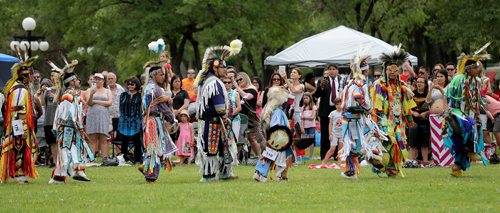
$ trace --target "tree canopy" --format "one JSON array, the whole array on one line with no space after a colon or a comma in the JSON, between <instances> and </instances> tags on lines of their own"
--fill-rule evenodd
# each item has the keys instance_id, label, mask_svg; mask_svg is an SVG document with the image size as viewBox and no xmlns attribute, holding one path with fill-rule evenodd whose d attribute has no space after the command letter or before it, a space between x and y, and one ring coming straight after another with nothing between
<instances>
[{"instance_id":1,"label":"tree canopy","mask_svg":"<svg viewBox=\"0 0 500 213\"><path fill-rule=\"evenodd\" d=\"M497 61L500 57L498 40L500 33L500 6L495 0L444 0L440 1L424 0L344 0L336 1L314 0L254 0L250 1L228 0L94 0L81 1L25 0L16 1L0 0L0 15L3 25L0 31L0 38L4 41L0 51L12 54L8 45L14 34L22 34L21 20L25 17L33 17L37 22L37 27L33 33L37 35L45 35L51 46L47 53L37 52L42 58L35 64L44 74L49 71L43 59L60 60L60 53L79 60L80 64L77 69L81 78L93 72L108 70L117 72L122 80L131 75L141 74L143 64L149 60L155 59L159 56L148 51L147 44L151 41L163 38L170 54L173 67L176 74L187 68L200 69L205 48L212 45L223 45L238 37L244 42L241 54L229 61L239 69L256 76L265 76L263 61L266 57L274 54L305 37L333 28L341 24L369 34L392 44L402 43L404 48L418 57L422 65L431 66L436 63L456 62L456 56L463 52L470 52L489 41L494 41L489 50Z\"/></svg>"}]
</instances>

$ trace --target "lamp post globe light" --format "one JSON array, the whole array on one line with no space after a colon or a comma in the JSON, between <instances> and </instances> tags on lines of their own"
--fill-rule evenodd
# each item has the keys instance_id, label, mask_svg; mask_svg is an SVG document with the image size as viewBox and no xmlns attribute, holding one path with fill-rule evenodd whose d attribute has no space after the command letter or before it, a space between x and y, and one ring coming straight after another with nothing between
<instances>
[{"instance_id":1,"label":"lamp post globe light","mask_svg":"<svg viewBox=\"0 0 500 213\"><path fill-rule=\"evenodd\" d=\"M25 31L33 31L36 27L36 22L33 18L29 17L25 18L22 22L22 26Z\"/></svg>"},{"instance_id":2,"label":"lamp post globe light","mask_svg":"<svg viewBox=\"0 0 500 213\"><path fill-rule=\"evenodd\" d=\"M44 36L33 36L32 33L36 27L36 22L33 18L29 17L26 17L22 22L22 26L25 32L24 36L13 36L14 39L10 42L10 47L14 52L18 46L23 51L27 50L28 52L28 56L31 57L32 53L32 51L38 51L36 50L47 51L49 48L49 43L46 41Z\"/></svg>"}]
</instances>

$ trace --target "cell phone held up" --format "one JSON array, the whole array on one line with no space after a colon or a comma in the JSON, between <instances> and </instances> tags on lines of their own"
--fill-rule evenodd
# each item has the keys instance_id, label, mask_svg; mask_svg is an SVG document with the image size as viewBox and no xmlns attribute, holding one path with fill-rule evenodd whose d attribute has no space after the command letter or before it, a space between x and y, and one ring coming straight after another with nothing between
<instances>
[{"instance_id":1,"label":"cell phone held up","mask_svg":"<svg viewBox=\"0 0 500 213\"><path fill-rule=\"evenodd\" d=\"M281 76L287 75L286 74L286 66L279 66L278 71Z\"/></svg>"}]
</instances>

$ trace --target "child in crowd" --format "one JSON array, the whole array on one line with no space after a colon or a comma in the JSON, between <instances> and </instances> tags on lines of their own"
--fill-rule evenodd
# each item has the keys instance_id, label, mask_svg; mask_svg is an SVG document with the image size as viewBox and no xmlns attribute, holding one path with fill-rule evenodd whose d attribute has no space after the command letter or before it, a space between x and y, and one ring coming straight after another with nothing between
<instances>
[{"instance_id":1,"label":"child in crowd","mask_svg":"<svg viewBox=\"0 0 500 213\"><path fill-rule=\"evenodd\" d=\"M317 109L315 105L313 100L312 95L309 91L304 94L303 101L303 105L301 118L302 126L301 124L302 129L302 133L305 134L305 137L310 138L314 138L315 134L316 124ZM309 159L305 158L302 160L308 160L312 158L313 157L314 149L314 142L309 148Z\"/></svg>"},{"instance_id":2,"label":"child in crowd","mask_svg":"<svg viewBox=\"0 0 500 213\"><path fill-rule=\"evenodd\" d=\"M338 97L334 101L334 102L336 109L330 113L328 117L330 118L329 127L329 132L330 148L326 154L324 159L322 160L322 164L325 165L334 152L338 144L339 146L339 150L341 149L342 141L342 121L343 115L342 117L341 101Z\"/></svg>"},{"instance_id":3,"label":"child in crowd","mask_svg":"<svg viewBox=\"0 0 500 213\"><path fill-rule=\"evenodd\" d=\"M189 114L187 110L182 110L179 115L179 121L180 119L179 128L179 136L177 140L176 146L178 147L178 151L176 153L180 158L180 165L184 164L187 159L192 156L193 152L194 140L194 130L193 126L189 121Z\"/></svg>"}]
</instances>

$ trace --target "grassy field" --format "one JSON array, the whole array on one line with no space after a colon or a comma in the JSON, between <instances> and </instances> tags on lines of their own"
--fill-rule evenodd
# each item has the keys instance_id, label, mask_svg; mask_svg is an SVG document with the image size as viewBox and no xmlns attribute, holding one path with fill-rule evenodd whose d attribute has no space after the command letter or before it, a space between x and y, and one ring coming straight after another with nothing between
<instances>
[{"instance_id":1,"label":"grassy field","mask_svg":"<svg viewBox=\"0 0 500 213\"><path fill-rule=\"evenodd\" d=\"M494 212L500 212L500 165L492 165L486 167L476 164L460 178L449 177L449 169L437 168L405 169L406 178L380 179L367 168L363 168L358 181L345 180L339 176L340 170L326 169L308 169L306 165L294 166L289 173L290 182L276 182L258 183L251 178L254 168L250 166L237 166L234 172L241 177L233 181L223 181L208 183L199 183L200 176L195 165L175 167L171 174L162 171L158 183L147 184L135 167L93 167L87 169L87 174L93 181L88 183L71 180L65 185L48 185L51 169L44 167L38 168L41 177L29 184L17 185L11 181L0 186L1 194L0 211L5 212L35 211L39 212L72 211L97 212L143 212L153 210L174 212L277 212L281 210L288 212L325 212L330 210L345 212ZM312 164L319 161L307 161Z\"/></svg>"}]
</instances>

